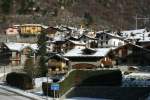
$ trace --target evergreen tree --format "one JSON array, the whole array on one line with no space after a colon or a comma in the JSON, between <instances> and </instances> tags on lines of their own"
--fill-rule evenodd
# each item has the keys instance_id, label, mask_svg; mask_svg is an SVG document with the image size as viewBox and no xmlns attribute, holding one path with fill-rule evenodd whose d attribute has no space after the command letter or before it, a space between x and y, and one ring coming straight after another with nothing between
<instances>
[{"instance_id":1,"label":"evergreen tree","mask_svg":"<svg viewBox=\"0 0 150 100\"><path fill-rule=\"evenodd\" d=\"M2 0L1 6L3 14L4 13L5 14L9 14L11 9L11 5L13 4L13 0Z\"/></svg>"},{"instance_id":2,"label":"evergreen tree","mask_svg":"<svg viewBox=\"0 0 150 100\"><path fill-rule=\"evenodd\" d=\"M32 58L28 58L25 62L24 68L23 71L27 73L31 78L35 78L37 75L37 70L36 66L35 66Z\"/></svg>"},{"instance_id":3,"label":"evergreen tree","mask_svg":"<svg viewBox=\"0 0 150 100\"><path fill-rule=\"evenodd\" d=\"M45 31L41 31L43 32L38 36L38 41L37 42L38 46L38 50L39 62L39 72L40 76L46 76L47 71L48 73L47 66L45 64L46 59L45 58L47 50L46 51L47 46L46 48L47 42L46 32Z\"/></svg>"}]
</instances>

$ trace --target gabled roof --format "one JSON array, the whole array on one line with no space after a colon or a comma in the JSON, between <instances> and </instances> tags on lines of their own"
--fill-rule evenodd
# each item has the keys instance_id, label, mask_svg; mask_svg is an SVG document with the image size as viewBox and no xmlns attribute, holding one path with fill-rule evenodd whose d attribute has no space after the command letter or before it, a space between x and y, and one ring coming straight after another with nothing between
<instances>
[{"instance_id":1,"label":"gabled roof","mask_svg":"<svg viewBox=\"0 0 150 100\"><path fill-rule=\"evenodd\" d=\"M130 35L131 33L135 34L142 33L146 32L146 29L135 29L137 30L132 30L122 31L120 32L124 34L122 35L127 34L125 35Z\"/></svg>"},{"instance_id":2,"label":"gabled roof","mask_svg":"<svg viewBox=\"0 0 150 100\"><path fill-rule=\"evenodd\" d=\"M29 48L28 47L35 51L39 48L38 47L37 44L21 43L9 42L3 44L6 46L7 46L8 49L12 51L16 51L20 52L21 51L25 48Z\"/></svg>"},{"instance_id":3,"label":"gabled roof","mask_svg":"<svg viewBox=\"0 0 150 100\"><path fill-rule=\"evenodd\" d=\"M79 38L74 36L75 37L71 36L68 38L66 39L70 40L77 41L79 40Z\"/></svg>"},{"instance_id":4,"label":"gabled roof","mask_svg":"<svg viewBox=\"0 0 150 100\"><path fill-rule=\"evenodd\" d=\"M48 58L48 60L51 59L55 59L59 61L66 61L70 60L66 58L59 54L54 54L54 55Z\"/></svg>"},{"instance_id":5,"label":"gabled roof","mask_svg":"<svg viewBox=\"0 0 150 100\"><path fill-rule=\"evenodd\" d=\"M150 53L150 50L147 49L141 46L130 43L123 45L118 47L113 50L115 50L119 49L123 47L131 47L132 46L138 48L147 52Z\"/></svg>"},{"instance_id":6,"label":"gabled roof","mask_svg":"<svg viewBox=\"0 0 150 100\"><path fill-rule=\"evenodd\" d=\"M91 54L84 54L83 51L84 50L86 49L76 48L75 48L69 51L65 54L63 55L66 57L103 57L107 55L111 50L111 48L95 48L93 53ZM90 48L89 52L91 50ZM93 49L92 50L93 52Z\"/></svg>"},{"instance_id":7,"label":"gabled roof","mask_svg":"<svg viewBox=\"0 0 150 100\"><path fill-rule=\"evenodd\" d=\"M84 34L78 38L81 39L85 37L92 40L97 40L97 38L94 38Z\"/></svg>"},{"instance_id":8,"label":"gabled roof","mask_svg":"<svg viewBox=\"0 0 150 100\"><path fill-rule=\"evenodd\" d=\"M48 29L48 26L40 24L23 24L19 25L20 24L16 25L12 25L15 27L26 26L38 26L46 29L47 27Z\"/></svg>"},{"instance_id":9,"label":"gabled roof","mask_svg":"<svg viewBox=\"0 0 150 100\"><path fill-rule=\"evenodd\" d=\"M112 37L120 39L122 39L124 38L114 33L107 33L103 32L101 33L97 33L96 39L97 38L99 38L99 36L105 34Z\"/></svg>"},{"instance_id":10,"label":"gabled roof","mask_svg":"<svg viewBox=\"0 0 150 100\"><path fill-rule=\"evenodd\" d=\"M131 30L125 31L121 31L123 37L129 39L143 39L143 37L147 37L148 36L145 36L149 34L146 29L138 29L136 30Z\"/></svg>"},{"instance_id":11,"label":"gabled roof","mask_svg":"<svg viewBox=\"0 0 150 100\"><path fill-rule=\"evenodd\" d=\"M76 45L85 45L87 44L82 41L77 41L69 40L65 42L70 42Z\"/></svg>"}]
</instances>

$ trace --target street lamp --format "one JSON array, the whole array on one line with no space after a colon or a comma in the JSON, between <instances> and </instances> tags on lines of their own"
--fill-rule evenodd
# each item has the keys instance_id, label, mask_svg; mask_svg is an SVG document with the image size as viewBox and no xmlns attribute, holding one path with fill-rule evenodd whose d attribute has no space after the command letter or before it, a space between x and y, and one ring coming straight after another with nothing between
<instances>
[{"instance_id":1,"label":"street lamp","mask_svg":"<svg viewBox=\"0 0 150 100\"><path fill-rule=\"evenodd\" d=\"M6 74L5 76L6 71L5 64L4 67L4 73L3 82L5 82L5 80Z\"/></svg>"},{"instance_id":2,"label":"street lamp","mask_svg":"<svg viewBox=\"0 0 150 100\"><path fill-rule=\"evenodd\" d=\"M48 72L46 76L47 78L47 91L46 100L48 100Z\"/></svg>"}]
</instances>

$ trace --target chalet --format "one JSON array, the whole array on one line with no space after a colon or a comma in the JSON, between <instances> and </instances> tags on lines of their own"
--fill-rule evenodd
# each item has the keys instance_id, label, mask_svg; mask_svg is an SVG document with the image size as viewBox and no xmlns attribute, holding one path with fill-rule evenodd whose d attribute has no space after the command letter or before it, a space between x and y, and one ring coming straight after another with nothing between
<instances>
[{"instance_id":1,"label":"chalet","mask_svg":"<svg viewBox=\"0 0 150 100\"><path fill-rule=\"evenodd\" d=\"M82 68L84 69L87 68L92 68L105 67L106 62L109 61L110 63L110 59L106 59L108 58L107 55L111 50L111 48L94 48L96 49L86 48L83 49L79 48L75 48L69 51L65 54L64 53L64 57L68 58L70 60L70 64L72 67L73 68L78 68L76 69L80 68L78 69ZM105 58L105 62L104 64L103 58ZM108 67L108 62L107 65ZM112 66L111 64L110 66Z\"/></svg>"},{"instance_id":2,"label":"chalet","mask_svg":"<svg viewBox=\"0 0 150 100\"><path fill-rule=\"evenodd\" d=\"M23 24L21 25L14 25L15 28L16 26L19 30L21 35L36 35L40 34L43 28L47 28L48 27L40 24Z\"/></svg>"},{"instance_id":3,"label":"chalet","mask_svg":"<svg viewBox=\"0 0 150 100\"><path fill-rule=\"evenodd\" d=\"M57 40L59 41L55 41L51 42L53 43L53 52L58 52L59 53L64 52L64 48L66 48L64 46L65 40Z\"/></svg>"},{"instance_id":4,"label":"chalet","mask_svg":"<svg viewBox=\"0 0 150 100\"><path fill-rule=\"evenodd\" d=\"M58 28L53 27L49 27L43 30L48 34L46 35L50 38L54 38L57 31L58 31L62 32L63 31Z\"/></svg>"},{"instance_id":5,"label":"chalet","mask_svg":"<svg viewBox=\"0 0 150 100\"><path fill-rule=\"evenodd\" d=\"M86 46L86 44L85 43L81 41L67 40L64 44L65 49L64 47L65 51L66 52L72 49L77 48L85 48Z\"/></svg>"},{"instance_id":6,"label":"chalet","mask_svg":"<svg viewBox=\"0 0 150 100\"><path fill-rule=\"evenodd\" d=\"M91 37L87 35L85 35L83 34L80 38L79 36L79 40L85 42L87 47L93 48L97 48L97 39L93 37Z\"/></svg>"},{"instance_id":7,"label":"chalet","mask_svg":"<svg viewBox=\"0 0 150 100\"><path fill-rule=\"evenodd\" d=\"M34 61L35 59L35 54L37 49L37 45L35 44L21 43L17 43L10 42L6 43L3 43L0 57L4 59L4 63L6 63L6 61L9 66L9 64L13 66L20 65L24 65L25 61L29 56L33 57Z\"/></svg>"},{"instance_id":8,"label":"chalet","mask_svg":"<svg viewBox=\"0 0 150 100\"><path fill-rule=\"evenodd\" d=\"M114 49L112 54L113 54L114 59L112 57L113 61L115 59L116 60L116 64L120 65L124 64L127 65L143 65L150 64L149 62L150 60L150 50L146 49L143 48L143 47L129 43L130 44L126 44L115 49Z\"/></svg>"},{"instance_id":9,"label":"chalet","mask_svg":"<svg viewBox=\"0 0 150 100\"><path fill-rule=\"evenodd\" d=\"M6 35L14 36L19 35L19 29L15 27L10 27L6 29L6 32L5 30Z\"/></svg>"},{"instance_id":10,"label":"chalet","mask_svg":"<svg viewBox=\"0 0 150 100\"><path fill-rule=\"evenodd\" d=\"M48 67L49 71L64 71L69 68L67 67L69 66L68 63L69 60L61 55L59 54L54 54L54 55L48 58Z\"/></svg>"},{"instance_id":11,"label":"chalet","mask_svg":"<svg viewBox=\"0 0 150 100\"><path fill-rule=\"evenodd\" d=\"M101 47L105 47L103 48L108 47L116 46L124 44L123 39L123 38L114 33L100 32L101 33L97 32L96 37L98 40L98 47L100 48ZM112 42L113 40L113 44Z\"/></svg>"}]
</instances>

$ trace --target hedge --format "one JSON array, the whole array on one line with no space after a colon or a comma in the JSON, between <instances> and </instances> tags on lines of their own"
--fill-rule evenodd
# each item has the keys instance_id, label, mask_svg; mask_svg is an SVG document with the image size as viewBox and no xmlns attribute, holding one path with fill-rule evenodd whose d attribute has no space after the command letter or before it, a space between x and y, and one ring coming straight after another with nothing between
<instances>
[{"instance_id":1,"label":"hedge","mask_svg":"<svg viewBox=\"0 0 150 100\"><path fill-rule=\"evenodd\" d=\"M55 92L57 96L62 95L70 89L70 88L80 86L120 86L121 84L122 79L122 75L120 70L75 70L71 72L63 81L57 83L60 84L60 90ZM49 83L43 82L42 87L44 95L47 95L47 86L50 87L51 85L51 83ZM48 90L48 95L53 97L53 92L49 87Z\"/></svg>"},{"instance_id":2,"label":"hedge","mask_svg":"<svg viewBox=\"0 0 150 100\"><path fill-rule=\"evenodd\" d=\"M33 83L32 78L28 75L25 73L21 73L11 72L13 73L8 73L6 77L6 80L7 84L24 90L30 89L33 89L33 85L34 87Z\"/></svg>"}]
</instances>

